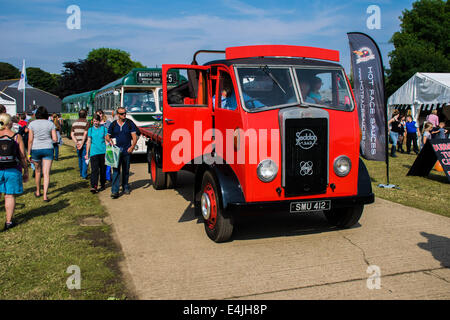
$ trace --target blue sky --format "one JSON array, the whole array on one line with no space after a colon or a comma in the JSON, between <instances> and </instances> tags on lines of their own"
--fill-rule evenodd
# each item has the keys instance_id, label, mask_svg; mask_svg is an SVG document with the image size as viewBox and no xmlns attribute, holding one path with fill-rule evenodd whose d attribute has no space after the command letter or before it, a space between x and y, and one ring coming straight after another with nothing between
<instances>
[{"instance_id":1,"label":"blue sky","mask_svg":"<svg viewBox=\"0 0 450 320\"><path fill-rule=\"evenodd\" d=\"M335 1L251 0L182 1L178 0L119 1L55 0L24 0L8 1L0 0L0 22L1 38L0 61L8 62L21 69L23 58L28 66L39 67L49 72L60 73L63 68L62 63L85 58L91 49L102 47L117 48L130 52L131 58L151 67L167 63L191 63L194 51L201 49L213 49L222 50L230 46L265 44L282 44L311 46L339 50L342 64L349 73L350 62L347 32L356 31L367 33L377 42L382 52L384 65L389 66L388 53L394 49L388 42L394 32L399 31L399 17L405 9L411 9L413 1ZM65 24L70 15L65 10L71 5L78 5L81 11L81 30L69 30ZM366 22L370 15L366 11L370 5L378 5L381 11L381 28L372 30L367 29ZM199 59L200 63L219 58L218 56L204 56Z\"/></svg>"}]
</instances>

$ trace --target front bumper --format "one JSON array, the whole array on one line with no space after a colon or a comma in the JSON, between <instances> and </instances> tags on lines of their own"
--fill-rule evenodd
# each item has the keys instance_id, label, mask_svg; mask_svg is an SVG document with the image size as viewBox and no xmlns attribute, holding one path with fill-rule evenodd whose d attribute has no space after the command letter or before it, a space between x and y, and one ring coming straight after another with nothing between
<instances>
[{"instance_id":1,"label":"front bumper","mask_svg":"<svg viewBox=\"0 0 450 320\"><path fill-rule=\"evenodd\" d=\"M336 208L349 207L356 205L363 205L373 203L375 199L374 195L375 194L371 193L367 195L360 195L348 197L324 198L303 199L287 200L280 201L262 202L229 203L226 210L234 212L244 210L258 210L262 211L271 210L290 212L290 205L292 202L311 201L315 201L330 200L332 209Z\"/></svg>"}]
</instances>

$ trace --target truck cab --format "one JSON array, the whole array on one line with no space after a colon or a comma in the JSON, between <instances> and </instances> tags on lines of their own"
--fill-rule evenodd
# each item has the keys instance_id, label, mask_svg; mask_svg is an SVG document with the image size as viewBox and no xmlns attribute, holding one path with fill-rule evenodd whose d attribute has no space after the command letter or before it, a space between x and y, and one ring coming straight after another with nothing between
<instances>
[{"instance_id":1,"label":"truck cab","mask_svg":"<svg viewBox=\"0 0 450 320\"><path fill-rule=\"evenodd\" d=\"M330 223L346 229L357 223L365 205L374 201L369 174L359 156L360 134L356 104L348 79L342 66L336 63L339 59L339 52L327 49L293 46L263 45L265 46L232 47L225 50L225 59L212 61L202 65L163 65L163 117L161 138L152 147L153 182L164 174L173 181L178 170L190 170L196 174L193 189L196 212L203 217L206 233L214 242L227 241L232 235L235 215L249 207L283 210L296 214L307 212L323 212ZM167 89L166 74L174 71L186 73L188 81L174 88Z\"/></svg>"}]
</instances>

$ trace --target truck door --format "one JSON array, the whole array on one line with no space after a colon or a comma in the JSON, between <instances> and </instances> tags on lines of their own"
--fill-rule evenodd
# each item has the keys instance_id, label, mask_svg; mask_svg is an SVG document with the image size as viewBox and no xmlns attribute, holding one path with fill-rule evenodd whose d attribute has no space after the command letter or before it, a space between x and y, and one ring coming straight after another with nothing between
<instances>
[{"instance_id":1,"label":"truck door","mask_svg":"<svg viewBox=\"0 0 450 320\"><path fill-rule=\"evenodd\" d=\"M186 163L201 163L201 159L203 151L212 141L203 141L204 132L212 129L212 110L211 93L210 68L206 66L186 65L163 65L163 139L163 171L168 172L179 171ZM179 71L181 84L173 88L168 89L167 81L174 81L167 77L168 72L172 73L174 71Z\"/></svg>"}]
</instances>

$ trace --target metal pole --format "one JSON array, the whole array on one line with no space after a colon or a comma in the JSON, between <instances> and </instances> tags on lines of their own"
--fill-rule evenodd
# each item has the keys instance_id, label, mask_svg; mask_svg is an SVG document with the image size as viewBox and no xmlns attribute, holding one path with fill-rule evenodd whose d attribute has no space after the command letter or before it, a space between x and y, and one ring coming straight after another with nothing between
<instances>
[{"instance_id":1,"label":"metal pole","mask_svg":"<svg viewBox=\"0 0 450 320\"><path fill-rule=\"evenodd\" d=\"M388 115L386 99L385 100L385 146L386 152L385 150L386 156L386 167L387 181L387 185L390 185L389 178L389 145L388 126ZM384 79L384 75L383 73L383 77Z\"/></svg>"},{"instance_id":2,"label":"metal pole","mask_svg":"<svg viewBox=\"0 0 450 320\"><path fill-rule=\"evenodd\" d=\"M26 89L27 79L26 74L25 59L23 60L24 76L24 82L23 99L23 112L25 112L25 108L26 104L25 102L26 96L25 97Z\"/></svg>"}]
</instances>

